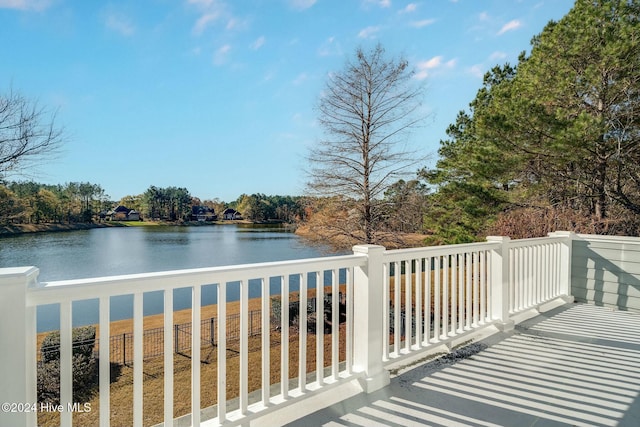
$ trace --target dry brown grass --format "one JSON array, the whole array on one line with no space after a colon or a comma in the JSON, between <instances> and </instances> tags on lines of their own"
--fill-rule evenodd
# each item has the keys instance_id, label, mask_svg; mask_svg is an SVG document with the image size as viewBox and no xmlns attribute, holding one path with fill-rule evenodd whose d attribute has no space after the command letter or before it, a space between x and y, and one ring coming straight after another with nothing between
<instances>
[{"instance_id":1,"label":"dry brown grass","mask_svg":"<svg viewBox=\"0 0 640 427\"><path fill-rule=\"evenodd\" d=\"M144 425L153 425L163 421L164 401L164 360L162 356L143 362L143 408ZM117 426L131 425L133 417L133 368L129 366L118 366L110 388L111 412L111 424ZM191 413L191 359L188 353L174 354L173 360L174 378L174 418ZM201 352L201 407L205 408L217 403L217 347L204 347ZM227 400L239 396L239 374L240 368L239 343L230 341L227 345L226 390ZM262 367L261 336L249 337L248 365L249 369L248 392L261 389ZM270 339L273 344L270 349L270 384L280 383L281 349L280 344L280 332L270 332ZM72 414L74 425L90 426L99 424L99 395L97 394L90 400L92 412ZM297 378L300 355L299 348L299 338L294 328L290 328L289 353L289 378ZM316 335L308 335L306 365L307 372L315 372L316 360ZM110 335L126 333L133 330L132 320L114 321L110 326ZM59 413L38 413L38 424L44 426L59 426ZM144 317L144 330L163 326L163 315ZM331 335L324 336L324 366L330 366L332 349ZM191 321L191 309L174 312L174 323L186 323ZM345 360L345 326L340 325L339 361ZM213 305L202 308L202 317L217 317L217 307ZM227 306L227 314L237 314L240 310L240 302L229 302ZM261 299L249 300L249 310L260 310ZM38 338L39 345L46 334L40 334ZM309 290L309 297L316 295L314 290ZM297 299L297 293L292 293L291 300Z\"/></svg>"}]
</instances>

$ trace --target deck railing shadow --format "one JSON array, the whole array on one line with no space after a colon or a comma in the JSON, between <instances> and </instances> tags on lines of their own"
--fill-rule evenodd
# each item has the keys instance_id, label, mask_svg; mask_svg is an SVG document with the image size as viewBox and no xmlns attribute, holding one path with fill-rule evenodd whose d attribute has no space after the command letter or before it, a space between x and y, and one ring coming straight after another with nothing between
<instances>
[{"instance_id":1,"label":"deck railing shadow","mask_svg":"<svg viewBox=\"0 0 640 427\"><path fill-rule=\"evenodd\" d=\"M525 322L513 333L502 333L420 366L393 379L388 388L369 395L354 397L338 406L313 414L309 418L288 424L292 427L324 419L324 426L359 425L465 425L480 426L549 424L623 426L637 425L640 385L640 336L622 342L615 338L619 329L640 330L640 317L630 313L603 312L602 308L578 304L560 307ZM561 329L564 333L552 334L553 329Z\"/></svg>"},{"instance_id":2,"label":"deck railing shadow","mask_svg":"<svg viewBox=\"0 0 640 427\"><path fill-rule=\"evenodd\" d=\"M631 309L640 310L640 243L639 239L619 238L614 238L603 236L574 235L574 253L577 248L580 252L578 256L574 256L572 260L572 275L573 289L577 293L576 297L599 306L611 306L620 309ZM600 252L610 253L616 257L615 261L604 256L592 247L596 246ZM611 248L599 247L603 245L611 245ZM589 292L591 287L594 292ZM594 271L590 275L590 270ZM579 294L584 292L584 296Z\"/></svg>"}]
</instances>

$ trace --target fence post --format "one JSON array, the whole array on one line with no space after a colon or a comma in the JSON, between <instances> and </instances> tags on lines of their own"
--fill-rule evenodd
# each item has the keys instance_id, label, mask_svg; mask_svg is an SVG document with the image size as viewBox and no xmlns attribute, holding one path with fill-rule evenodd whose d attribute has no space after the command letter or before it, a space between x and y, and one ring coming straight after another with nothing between
<instances>
[{"instance_id":1,"label":"fence post","mask_svg":"<svg viewBox=\"0 0 640 427\"><path fill-rule=\"evenodd\" d=\"M37 386L36 343L36 308L27 306L27 288L36 286L39 269L35 267L0 268L0 350L0 376L3 385L0 389L0 402L19 405L30 404L37 405L36 390ZM4 407L0 414L0 426L36 426L36 413L24 411L21 407L17 407L15 412L6 411Z\"/></svg>"},{"instance_id":2,"label":"fence post","mask_svg":"<svg viewBox=\"0 0 640 427\"><path fill-rule=\"evenodd\" d=\"M368 393L375 391L389 384L390 380L389 373L384 369L382 361L383 349L383 333L389 333L383 330L383 321L382 316L385 297L383 293L383 255L385 248L377 245L358 245L353 247L354 254L367 256L367 261L365 265L354 269L354 288L353 329L353 368L354 372L365 372L365 377L359 381L364 391Z\"/></svg>"},{"instance_id":3,"label":"fence post","mask_svg":"<svg viewBox=\"0 0 640 427\"><path fill-rule=\"evenodd\" d=\"M486 241L499 243L501 245L491 251L490 276L490 306L492 319L496 322L496 326L503 331L510 331L514 329L514 321L510 319L509 312L510 287L509 285L510 267L509 246L510 238L503 236L488 236Z\"/></svg>"},{"instance_id":4,"label":"fence post","mask_svg":"<svg viewBox=\"0 0 640 427\"><path fill-rule=\"evenodd\" d=\"M123 333L122 336L122 366L126 366L127 359L126 358L126 333Z\"/></svg>"},{"instance_id":5,"label":"fence post","mask_svg":"<svg viewBox=\"0 0 640 427\"><path fill-rule=\"evenodd\" d=\"M575 301L571 293L572 258L572 252L573 240L577 237L575 233L570 231L556 231L556 232L547 233L549 237L553 237L562 238L561 243L559 264L558 267L560 271L559 278L559 297L569 303Z\"/></svg>"}]
</instances>

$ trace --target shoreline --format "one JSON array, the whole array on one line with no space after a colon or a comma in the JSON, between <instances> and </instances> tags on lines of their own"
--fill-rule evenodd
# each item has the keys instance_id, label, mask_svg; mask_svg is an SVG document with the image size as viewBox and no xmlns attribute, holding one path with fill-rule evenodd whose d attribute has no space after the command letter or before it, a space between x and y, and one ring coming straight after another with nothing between
<instances>
[{"instance_id":1,"label":"shoreline","mask_svg":"<svg viewBox=\"0 0 640 427\"><path fill-rule=\"evenodd\" d=\"M278 225L287 228L288 224L278 221L253 222L245 220L220 220L206 223L195 221L178 222L150 221L138 221L134 222L122 221L115 221L92 223L75 223L71 224L55 223L27 224L16 224L0 225L0 238L24 234L50 232L56 232L86 230L97 228L124 227L143 227L147 226L151 227L160 226L203 226L226 225L245 225L268 226Z\"/></svg>"},{"instance_id":2,"label":"shoreline","mask_svg":"<svg viewBox=\"0 0 640 427\"><path fill-rule=\"evenodd\" d=\"M0 237L7 236L11 236L23 234L46 232L61 232L68 231L85 230L97 228L118 227L122 227L127 225L114 223L76 223L72 224L54 223L43 223L41 224L18 224L0 225Z\"/></svg>"}]
</instances>

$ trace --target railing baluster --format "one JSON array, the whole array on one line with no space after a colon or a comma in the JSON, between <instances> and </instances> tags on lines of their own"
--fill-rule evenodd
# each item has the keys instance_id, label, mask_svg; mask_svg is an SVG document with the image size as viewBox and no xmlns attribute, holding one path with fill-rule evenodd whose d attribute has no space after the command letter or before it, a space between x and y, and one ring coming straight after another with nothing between
<instances>
[{"instance_id":1,"label":"railing baluster","mask_svg":"<svg viewBox=\"0 0 640 427\"><path fill-rule=\"evenodd\" d=\"M67 410L69 404L73 402L72 397L73 392L72 388L73 384L72 361L72 305L70 301L63 301L60 305L60 385L60 403L64 409L60 415L60 421L62 426L72 426L72 413Z\"/></svg>"},{"instance_id":2,"label":"railing baluster","mask_svg":"<svg viewBox=\"0 0 640 427\"><path fill-rule=\"evenodd\" d=\"M423 342L425 346L429 344L431 340L431 332L433 312L432 297L432 273L432 266L433 258L429 257L425 257L425 262L425 332Z\"/></svg>"},{"instance_id":3,"label":"railing baluster","mask_svg":"<svg viewBox=\"0 0 640 427\"><path fill-rule=\"evenodd\" d=\"M191 366L192 372L191 389L192 424L195 426L200 424L201 393L201 389L200 385L201 381L200 369L201 351L201 286L197 285L192 287L192 297L191 342Z\"/></svg>"},{"instance_id":4,"label":"railing baluster","mask_svg":"<svg viewBox=\"0 0 640 427\"><path fill-rule=\"evenodd\" d=\"M281 392L283 399L287 398L289 394L289 384L288 380L289 372L289 276L279 276L281 291L281 338L280 342L281 358L280 378Z\"/></svg>"},{"instance_id":5,"label":"railing baluster","mask_svg":"<svg viewBox=\"0 0 640 427\"><path fill-rule=\"evenodd\" d=\"M322 385L324 382L324 272L317 272L316 289L316 367L316 380L318 385Z\"/></svg>"},{"instance_id":6,"label":"railing baluster","mask_svg":"<svg viewBox=\"0 0 640 427\"><path fill-rule=\"evenodd\" d=\"M382 331L383 353L382 357L384 362L390 360L390 318L391 297L390 292L390 263L383 263L383 307L381 307L382 311Z\"/></svg>"},{"instance_id":7,"label":"railing baluster","mask_svg":"<svg viewBox=\"0 0 640 427\"><path fill-rule=\"evenodd\" d=\"M516 299L517 297L516 310L521 311L524 306L524 300L523 293L525 276L524 273L524 248L518 248L518 263L517 267L518 273L518 279L516 285Z\"/></svg>"},{"instance_id":8,"label":"railing baluster","mask_svg":"<svg viewBox=\"0 0 640 427\"><path fill-rule=\"evenodd\" d=\"M405 323L404 327L405 333L405 350L408 354L411 350L412 338L413 334L412 327L413 318L414 318L412 307L412 291L411 268L408 260L404 260L401 265L404 265L404 272L405 270L404 278L405 300Z\"/></svg>"},{"instance_id":9,"label":"railing baluster","mask_svg":"<svg viewBox=\"0 0 640 427\"><path fill-rule=\"evenodd\" d=\"M270 399L270 323L269 321L270 317L269 306L270 302L269 285L267 278L261 278L261 294L262 298L261 303L261 311L262 321L261 325L262 333L261 339L262 343L262 377L261 381L262 385L262 403L264 407L268 406Z\"/></svg>"},{"instance_id":10,"label":"railing baluster","mask_svg":"<svg viewBox=\"0 0 640 427\"><path fill-rule=\"evenodd\" d=\"M248 292L249 283L244 281L240 281L240 352L239 359L240 363L239 384L239 410L242 415L246 415L248 404L248 357L249 321Z\"/></svg>"},{"instance_id":11,"label":"railing baluster","mask_svg":"<svg viewBox=\"0 0 640 427\"><path fill-rule=\"evenodd\" d=\"M457 254L453 254L451 257L451 262L449 268L451 292L451 311L450 309L451 321L450 319L451 326L450 331L451 335L455 335L457 331L457 288L458 284L457 275Z\"/></svg>"},{"instance_id":12,"label":"railing baluster","mask_svg":"<svg viewBox=\"0 0 640 427\"><path fill-rule=\"evenodd\" d=\"M472 302L473 298L472 289L472 267L471 252L466 252L465 256L466 296L466 304L465 325L465 329L468 330L471 328L472 320Z\"/></svg>"},{"instance_id":13,"label":"railing baluster","mask_svg":"<svg viewBox=\"0 0 640 427\"><path fill-rule=\"evenodd\" d=\"M395 262L394 265L394 353L395 357L399 356L400 343L401 339L401 316L402 312L401 301L401 289L400 264L399 262Z\"/></svg>"},{"instance_id":14,"label":"railing baluster","mask_svg":"<svg viewBox=\"0 0 640 427\"><path fill-rule=\"evenodd\" d=\"M164 380L164 427L173 427L173 415L174 403L173 405L174 390L173 375L174 371L173 366L174 362L173 341L173 289L164 290Z\"/></svg>"},{"instance_id":15,"label":"railing baluster","mask_svg":"<svg viewBox=\"0 0 640 427\"><path fill-rule=\"evenodd\" d=\"M348 267L346 270L346 371L348 375L352 374L353 360L353 328L354 326L353 311L354 298L353 269Z\"/></svg>"},{"instance_id":16,"label":"railing baluster","mask_svg":"<svg viewBox=\"0 0 640 427\"><path fill-rule=\"evenodd\" d=\"M138 292L134 294L134 315L133 348L134 352L133 363L133 423L135 427L143 427L143 336L143 293Z\"/></svg>"},{"instance_id":17,"label":"railing baluster","mask_svg":"<svg viewBox=\"0 0 640 427\"><path fill-rule=\"evenodd\" d=\"M550 286L551 286L553 276L552 265L552 257L553 259L552 252L554 243L550 243L545 246L545 270L544 279L545 281L543 293L545 300L549 299L551 296Z\"/></svg>"},{"instance_id":18,"label":"railing baluster","mask_svg":"<svg viewBox=\"0 0 640 427\"><path fill-rule=\"evenodd\" d=\"M492 307L492 285L491 278L493 277L492 262L492 251L488 250L485 251L486 271L485 277L486 301L487 306L486 309L486 321L491 322L493 318ZM502 304L508 304L507 300L503 298L502 300ZM508 263L508 259L503 258L503 262Z\"/></svg>"},{"instance_id":19,"label":"railing baluster","mask_svg":"<svg viewBox=\"0 0 640 427\"><path fill-rule=\"evenodd\" d=\"M307 350L307 307L308 301L307 278L307 274L300 274L299 314L299 369L298 378L300 391L306 390L306 378L307 372L306 368Z\"/></svg>"},{"instance_id":20,"label":"railing baluster","mask_svg":"<svg viewBox=\"0 0 640 427\"><path fill-rule=\"evenodd\" d=\"M101 427L108 427L110 423L110 311L109 304L111 299L107 296L102 296L99 301L99 385L100 407L100 418L99 422Z\"/></svg>"},{"instance_id":21,"label":"railing baluster","mask_svg":"<svg viewBox=\"0 0 640 427\"><path fill-rule=\"evenodd\" d=\"M527 288L527 303L526 308L532 307L535 303L533 299L534 293L533 295L534 277L534 252L535 246L527 247L528 256L527 261L528 279L526 284Z\"/></svg>"},{"instance_id":22,"label":"railing baluster","mask_svg":"<svg viewBox=\"0 0 640 427\"><path fill-rule=\"evenodd\" d=\"M441 256L437 256L433 258L435 262L434 271L434 329L433 338L437 343L440 339L441 311L441 270L440 265L442 260Z\"/></svg>"},{"instance_id":23,"label":"railing baluster","mask_svg":"<svg viewBox=\"0 0 640 427\"><path fill-rule=\"evenodd\" d=\"M487 299L486 301L487 294L486 290L487 284L486 276L487 272L487 268L486 251L479 251L478 255L479 261L479 279L480 295L479 302L480 306L479 313L479 320L480 324L484 324L487 319Z\"/></svg>"},{"instance_id":24,"label":"railing baluster","mask_svg":"<svg viewBox=\"0 0 640 427\"><path fill-rule=\"evenodd\" d=\"M218 311L218 361L217 395L218 423L223 424L226 420L226 405L227 401L226 396L226 359L227 337L226 306L227 302L226 293L227 282L218 283L217 307Z\"/></svg>"},{"instance_id":25,"label":"railing baluster","mask_svg":"<svg viewBox=\"0 0 640 427\"><path fill-rule=\"evenodd\" d=\"M415 323L416 327L415 332L415 344L416 348L420 348L422 344L423 334L423 301L422 282L421 278L422 274L421 259L416 258L411 261L413 273L413 285L415 289Z\"/></svg>"},{"instance_id":26,"label":"railing baluster","mask_svg":"<svg viewBox=\"0 0 640 427\"><path fill-rule=\"evenodd\" d=\"M449 268L449 257L450 256L446 255L442 257L443 268L442 271L442 328L442 339L446 339L448 335L450 330L449 313L449 287L450 283Z\"/></svg>"},{"instance_id":27,"label":"railing baluster","mask_svg":"<svg viewBox=\"0 0 640 427\"><path fill-rule=\"evenodd\" d=\"M333 269L331 272L332 288L332 307L331 311L332 315L332 362L332 371L333 379L337 381L338 380L339 366L339 303L339 291L337 270Z\"/></svg>"},{"instance_id":28,"label":"railing baluster","mask_svg":"<svg viewBox=\"0 0 640 427\"><path fill-rule=\"evenodd\" d=\"M465 320L465 290L464 259L464 253L461 253L456 256L457 260L457 269L456 273L458 284L458 332L462 332L464 330Z\"/></svg>"},{"instance_id":29,"label":"railing baluster","mask_svg":"<svg viewBox=\"0 0 640 427\"><path fill-rule=\"evenodd\" d=\"M472 303L473 309L473 315L472 326L479 326L479 315L480 299L479 266L479 256L478 252L473 251L472 254L472 277L473 299Z\"/></svg>"},{"instance_id":30,"label":"railing baluster","mask_svg":"<svg viewBox=\"0 0 640 427\"><path fill-rule=\"evenodd\" d=\"M543 301L542 292L542 252L545 245L536 245L536 276L535 295L536 303L539 303Z\"/></svg>"}]
</instances>

